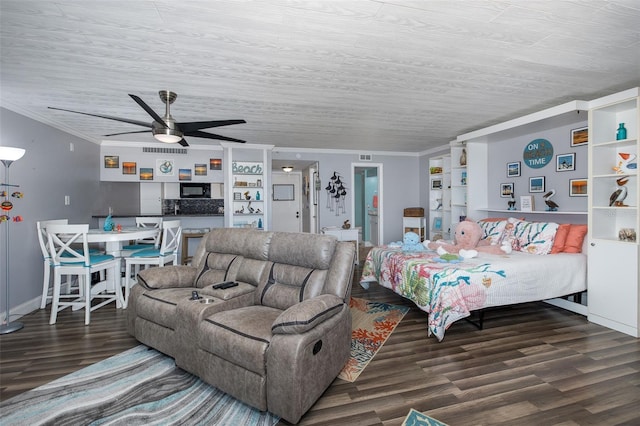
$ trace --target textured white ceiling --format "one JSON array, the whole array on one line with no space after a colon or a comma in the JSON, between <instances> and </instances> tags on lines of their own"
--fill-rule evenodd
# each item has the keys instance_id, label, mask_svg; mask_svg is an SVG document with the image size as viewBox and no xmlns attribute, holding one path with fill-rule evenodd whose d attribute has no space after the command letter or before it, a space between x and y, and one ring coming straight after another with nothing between
<instances>
[{"instance_id":1,"label":"textured white ceiling","mask_svg":"<svg viewBox=\"0 0 640 426\"><path fill-rule=\"evenodd\" d=\"M457 135L575 99L587 100L640 85L640 0L517 1L456 0L440 1L418 0L372 1L368 0L146 1L1 0L0 5L0 99L3 106L97 142L106 134L144 129L133 125L50 110L49 106L152 122L151 118L126 94L137 94L162 116L165 111L157 90L168 89L179 94L170 111L177 121L245 119L248 123L210 130L216 133L252 142L287 147L418 152L448 143ZM129 135L125 140L153 142L150 133ZM191 145L218 143L204 139L186 138Z\"/></svg>"}]
</instances>

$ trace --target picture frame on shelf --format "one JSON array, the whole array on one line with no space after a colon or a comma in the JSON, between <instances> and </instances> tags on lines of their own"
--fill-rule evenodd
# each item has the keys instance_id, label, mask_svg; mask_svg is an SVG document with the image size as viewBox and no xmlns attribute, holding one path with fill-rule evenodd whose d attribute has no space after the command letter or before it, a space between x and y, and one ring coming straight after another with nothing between
<instances>
[{"instance_id":1,"label":"picture frame on shelf","mask_svg":"<svg viewBox=\"0 0 640 426\"><path fill-rule=\"evenodd\" d=\"M585 178L581 178L577 179L569 179L569 197L586 197L588 192L588 180Z\"/></svg>"},{"instance_id":2,"label":"picture frame on shelf","mask_svg":"<svg viewBox=\"0 0 640 426\"><path fill-rule=\"evenodd\" d=\"M521 163L520 161L517 161L513 162L507 163L507 177L520 177L521 175Z\"/></svg>"},{"instance_id":3,"label":"picture frame on shelf","mask_svg":"<svg viewBox=\"0 0 640 426\"><path fill-rule=\"evenodd\" d=\"M583 146L587 146L588 142L588 126L574 129L571 130L571 140L570 147Z\"/></svg>"},{"instance_id":4,"label":"picture frame on shelf","mask_svg":"<svg viewBox=\"0 0 640 426\"><path fill-rule=\"evenodd\" d=\"M179 169L179 174L178 172L179 180L180 181L191 181L192 179L192 170L190 169Z\"/></svg>"},{"instance_id":5,"label":"picture frame on shelf","mask_svg":"<svg viewBox=\"0 0 640 426\"><path fill-rule=\"evenodd\" d=\"M435 189L434 190L438 189L442 189L442 179L432 179L431 182L431 189Z\"/></svg>"},{"instance_id":6,"label":"picture frame on shelf","mask_svg":"<svg viewBox=\"0 0 640 426\"><path fill-rule=\"evenodd\" d=\"M194 170L195 176L206 176L207 174L207 169L206 164L194 164Z\"/></svg>"},{"instance_id":7,"label":"picture frame on shelf","mask_svg":"<svg viewBox=\"0 0 640 426\"><path fill-rule=\"evenodd\" d=\"M529 192L532 193L541 193L545 191L545 177L543 176L538 176L536 177L530 177L529 180Z\"/></svg>"},{"instance_id":8,"label":"picture frame on shelf","mask_svg":"<svg viewBox=\"0 0 640 426\"><path fill-rule=\"evenodd\" d=\"M534 200L533 196L520 196L520 210L523 212L533 212L534 210Z\"/></svg>"},{"instance_id":9,"label":"picture frame on shelf","mask_svg":"<svg viewBox=\"0 0 640 426\"><path fill-rule=\"evenodd\" d=\"M236 202L237 201L242 199L242 194L239 192L234 192L233 194L233 198Z\"/></svg>"},{"instance_id":10,"label":"picture frame on shelf","mask_svg":"<svg viewBox=\"0 0 640 426\"><path fill-rule=\"evenodd\" d=\"M438 231L442 230L442 217L434 217L433 222L433 230L437 230Z\"/></svg>"},{"instance_id":11,"label":"picture frame on shelf","mask_svg":"<svg viewBox=\"0 0 640 426\"><path fill-rule=\"evenodd\" d=\"M511 198L514 193L514 183L501 183L500 186L500 197L503 198Z\"/></svg>"},{"instance_id":12,"label":"picture frame on shelf","mask_svg":"<svg viewBox=\"0 0 640 426\"><path fill-rule=\"evenodd\" d=\"M575 169L576 153L567 153L565 154L560 154L556 155L556 172L574 171Z\"/></svg>"},{"instance_id":13,"label":"picture frame on shelf","mask_svg":"<svg viewBox=\"0 0 640 426\"><path fill-rule=\"evenodd\" d=\"M210 158L209 162L210 170L222 170L222 159L218 158Z\"/></svg>"}]
</instances>

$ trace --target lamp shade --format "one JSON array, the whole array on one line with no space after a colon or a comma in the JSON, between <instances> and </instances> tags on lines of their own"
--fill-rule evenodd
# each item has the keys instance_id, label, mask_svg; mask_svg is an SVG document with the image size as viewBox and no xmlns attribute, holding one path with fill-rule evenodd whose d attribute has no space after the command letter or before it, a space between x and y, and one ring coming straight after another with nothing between
<instances>
[{"instance_id":1,"label":"lamp shade","mask_svg":"<svg viewBox=\"0 0 640 426\"><path fill-rule=\"evenodd\" d=\"M159 141L165 143L176 143L182 140L183 136L182 132L178 130L172 128L166 127L168 128L161 128L159 129L153 128L152 131L154 138Z\"/></svg>"},{"instance_id":2,"label":"lamp shade","mask_svg":"<svg viewBox=\"0 0 640 426\"><path fill-rule=\"evenodd\" d=\"M0 160L15 161L23 157L26 151L25 149L12 147L0 146Z\"/></svg>"}]
</instances>

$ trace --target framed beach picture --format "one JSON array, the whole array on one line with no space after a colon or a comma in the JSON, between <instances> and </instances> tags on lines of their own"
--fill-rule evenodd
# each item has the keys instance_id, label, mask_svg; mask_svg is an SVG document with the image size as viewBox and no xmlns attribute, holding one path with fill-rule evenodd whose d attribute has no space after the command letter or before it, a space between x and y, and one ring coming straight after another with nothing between
<instances>
[{"instance_id":1,"label":"framed beach picture","mask_svg":"<svg viewBox=\"0 0 640 426\"><path fill-rule=\"evenodd\" d=\"M588 182L586 178L582 178L580 179L570 179L569 182L570 187L569 190L569 196L574 197L587 197Z\"/></svg>"},{"instance_id":2,"label":"framed beach picture","mask_svg":"<svg viewBox=\"0 0 640 426\"><path fill-rule=\"evenodd\" d=\"M556 156L556 171L559 172L567 171L571 171L575 170L575 165L576 153L568 153L566 154L560 154Z\"/></svg>"},{"instance_id":3,"label":"framed beach picture","mask_svg":"<svg viewBox=\"0 0 640 426\"><path fill-rule=\"evenodd\" d=\"M442 228L442 218L440 217L434 217L433 222L433 229L436 230L441 230Z\"/></svg>"},{"instance_id":4,"label":"framed beach picture","mask_svg":"<svg viewBox=\"0 0 640 426\"><path fill-rule=\"evenodd\" d=\"M122 165L122 173L125 175L133 175L137 174L137 163L135 162L123 162Z\"/></svg>"},{"instance_id":5,"label":"framed beach picture","mask_svg":"<svg viewBox=\"0 0 640 426\"><path fill-rule=\"evenodd\" d=\"M588 127L584 127L571 130L571 147L580 146L586 146L588 143Z\"/></svg>"},{"instance_id":6,"label":"framed beach picture","mask_svg":"<svg viewBox=\"0 0 640 426\"><path fill-rule=\"evenodd\" d=\"M500 197L505 198L511 198L514 193L514 183L501 183L500 186Z\"/></svg>"},{"instance_id":7,"label":"framed beach picture","mask_svg":"<svg viewBox=\"0 0 640 426\"><path fill-rule=\"evenodd\" d=\"M192 170L190 169L179 169L179 174L178 172L179 180L180 181L191 181L192 177Z\"/></svg>"},{"instance_id":8,"label":"framed beach picture","mask_svg":"<svg viewBox=\"0 0 640 426\"><path fill-rule=\"evenodd\" d=\"M194 166L194 170L195 176L206 176L207 174L207 168L206 164L195 164Z\"/></svg>"},{"instance_id":9,"label":"framed beach picture","mask_svg":"<svg viewBox=\"0 0 640 426\"><path fill-rule=\"evenodd\" d=\"M107 168L119 168L119 156L104 156L104 167Z\"/></svg>"},{"instance_id":10,"label":"framed beach picture","mask_svg":"<svg viewBox=\"0 0 640 426\"><path fill-rule=\"evenodd\" d=\"M212 158L209 163L210 167L210 170L222 170L222 159L216 158Z\"/></svg>"},{"instance_id":11,"label":"framed beach picture","mask_svg":"<svg viewBox=\"0 0 640 426\"><path fill-rule=\"evenodd\" d=\"M145 168L141 167L140 170L140 180L153 180L153 168Z\"/></svg>"},{"instance_id":12,"label":"framed beach picture","mask_svg":"<svg viewBox=\"0 0 640 426\"><path fill-rule=\"evenodd\" d=\"M532 193L540 193L545 191L545 178L544 176L540 176L538 177L533 177L529 178L529 192Z\"/></svg>"},{"instance_id":13,"label":"framed beach picture","mask_svg":"<svg viewBox=\"0 0 640 426\"><path fill-rule=\"evenodd\" d=\"M517 177L521 176L521 162L518 161L514 162L507 163L507 177Z\"/></svg>"}]
</instances>

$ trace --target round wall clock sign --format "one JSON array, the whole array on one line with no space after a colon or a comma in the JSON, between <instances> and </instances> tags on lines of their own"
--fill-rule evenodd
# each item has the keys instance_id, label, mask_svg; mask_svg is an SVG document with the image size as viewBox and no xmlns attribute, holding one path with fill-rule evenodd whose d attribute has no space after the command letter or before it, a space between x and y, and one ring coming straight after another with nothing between
<instances>
[{"instance_id":1,"label":"round wall clock sign","mask_svg":"<svg viewBox=\"0 0 640 426\"><path fill-rule=\"evenodd\" d=\"M541 168L550 163L553 157L553 147L549 141L545 139L535 139L526 145L523 154L523 162L531 168Z\"/></svg>"}]
</instances>

